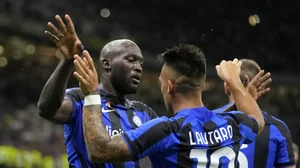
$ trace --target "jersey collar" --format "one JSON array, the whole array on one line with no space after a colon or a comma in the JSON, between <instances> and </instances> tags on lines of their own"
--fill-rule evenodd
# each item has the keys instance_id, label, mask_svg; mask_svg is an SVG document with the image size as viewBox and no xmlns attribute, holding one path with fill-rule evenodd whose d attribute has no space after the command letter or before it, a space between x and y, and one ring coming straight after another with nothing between
<instances>
[{"instance_id":1,"label":"jersey collar","mask_svg":"<svg viewBox=\"0 0 300 168\"><path fill-rule=\"evenodd\" d=\"M130 100L126 99L124 100L125 102L125 106L124 106L120 104L119 103L117 96L111 94L106 92L100 88L99 89L99 93L100 91L101 98L104 103L108 103L113 107L117 107L125 109L134 109L133 104Z\"/></svg>"},{"instance_id":2,"label":"jersey collar","mask_svg":"<svg viewBox=\"0 0 300 168\"><path fill-rule=\"evenodd\" d=\"M201 106L201 107L192 108L188 108L180 110L174 115L176 116L183 115L187 115L187 114L191 113L195 114L194 113L197 115L199 115L199 112L206 111L207 111L207 108L205 106ZM201 112L200 114L202 114Z\"/></svg>"}]
</instances>

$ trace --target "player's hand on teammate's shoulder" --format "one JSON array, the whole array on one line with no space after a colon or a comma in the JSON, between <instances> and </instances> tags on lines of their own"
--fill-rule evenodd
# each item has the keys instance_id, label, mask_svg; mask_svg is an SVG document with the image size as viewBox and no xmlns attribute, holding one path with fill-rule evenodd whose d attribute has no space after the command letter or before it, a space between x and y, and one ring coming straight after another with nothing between
<instances>
[{"instance_id":1,"label":"player's hand on teammate's shoulder","mask_svg":"<svg viewBox=\"0 0 300 168\"><path fill-rule=\"evenodd\" d=\"M99 84L98 79L98 75L96 69L94 65L93 60L88 52L89 51L84 50L81 58L77 53L74 57L74 63L76 70L74 73L75 78L79 81L79 84L83 95L87 95L93 92L98 91L98 86Z\"/></svg>"},{"instance_id":2,"label":"player's hand on teammate's shoulder","mask_svg":"<svg viewBox=\"0 0 300 168\"><path fill-rule=\"evenodd\" d=\"M66 25L60 16L56 14L55 18L59 28L55 27L53 23L49 22L47 24L49 31L45 30L45 35L56 44L56 45L64 57L69 60L72 60L75 54L81 54L84 48L82 44L75 31L74 25L69 15L65 15L65 17Z\"/></svg>"},{"instance_id":3,"label":"player's hand on teammate's shoulder","mask_svg":"<svg viewBox=\"0 0 300 168\"><path fill-rule=\"evenodd\" d=\"M217 73L220 78L225 82L231 82L238 79L239 81L239 77L241 69L240 68L242 64L242 62L237 59L232 60L234 61L227 61L223 60L220 64L216 66Z\"/></svg>"}]
</instances>

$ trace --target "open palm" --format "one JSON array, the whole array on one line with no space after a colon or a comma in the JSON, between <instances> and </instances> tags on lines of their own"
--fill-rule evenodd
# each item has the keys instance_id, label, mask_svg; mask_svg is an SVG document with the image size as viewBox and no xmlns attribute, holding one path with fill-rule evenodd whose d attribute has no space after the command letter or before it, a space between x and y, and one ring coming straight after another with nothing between
<instances>
[{"instance_id":1,"label":"open palm","mask_svg":"<svg viewBox=\"0 0 300 168\"><path fill-rule=\"evenodd\" d=\"M50 31L45 31L46 36L54 42L58 48L65 58L70 60L73 59L74 55L77 54L81 54L84 48L83 47L75 31L74 25L69 15L65 15L65 18L67 25L64 23L59 15L56 15L55 18L59 26L59 29L57 28L50 22L47 24Z\"/></svg>"}]
</instances>

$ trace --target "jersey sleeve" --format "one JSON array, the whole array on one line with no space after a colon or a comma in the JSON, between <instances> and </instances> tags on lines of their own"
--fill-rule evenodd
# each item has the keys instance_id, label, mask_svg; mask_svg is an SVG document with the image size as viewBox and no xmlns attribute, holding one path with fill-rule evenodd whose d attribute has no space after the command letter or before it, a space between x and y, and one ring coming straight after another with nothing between
<instances>
[{"instance_id":1,"label":"jersey sleeve","mask_svg":"<svg viewBox=\"0 0 300 168\"><path fill-rule=\"evenodd\" d=\"M248 144L254 141L256 137L259 130L259 127L257 122L253 117L249 116L248 117L245 113L238 111L233 111L226 113L226 114L230 115L233 120L238 124L240 129L240 133L243 137L244 138L244 142L242 143Z\"/></svg>"},{"instance_id":2,"label":"jersey sleeve","mask_svg":"<svg viewBox=\"0 0 300 168\"><path fill-rule=\"evenodd\" d=\"M70 88L72 89L67 89L66 91L65 98L69 99L72 103L72 114L71 112L70 116L66 122L67 123L69 123L76 118L76 117L81 110L83 106L82 101L84 98L84 97L81 92L79 88Z\"/></svg>"},{"instance_id":3,"label":"jersey sleeve","mask_svg":"<svg viewBox=\"0 0 300 168\"><path fill-rule=\"evenodd\" d=\"M280 167L291 166L295 165L294 153L292 145L292 140L290 132L288 128L282 121L278 121L278 124L276 124L277 128L278 129L280 133L277 137L278 142L276 154L275 163L275 167Z\"/></svg>"},{"instance_id":4,"label":"jersey sleeve","mask_svg":"<svg viewBox=\"0 0 300 168\"><path fill-rule=\"evenodd\" d=\"M123 138L127 144L132 156L133 160L138 160L147 156L161 152L168 148L168 147L173 145L176 141L177 140L175 140L177 136L175 136L176 132L173 131L177 128L174 128L174 124L169 120L165 117L160 117L162 118L157 118L145 123L136 129L134 130L129 131L125 133L121 134Z\"/></svg>"},{"instance_id":5,"label":"jersey sleeve","mask_svg":"<svg viewBox=\"0 0 300 168\"><path fill-rule=\"evenodd\" d=\"M145 104L141 102L137 101L135 101L134 104L135 108L139 111L143 111L148 115L148 119L147 121L157 118L158 116L152 108L151 108Z\"/></svg>"}]
</instances>

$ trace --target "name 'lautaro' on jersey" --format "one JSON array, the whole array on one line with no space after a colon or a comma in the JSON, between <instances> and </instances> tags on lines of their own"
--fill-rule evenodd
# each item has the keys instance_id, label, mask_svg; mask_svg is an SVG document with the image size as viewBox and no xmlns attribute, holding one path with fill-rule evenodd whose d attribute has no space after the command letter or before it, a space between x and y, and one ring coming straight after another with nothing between
<instances>
[{"instance_id":1,"label":"name 'lautaro' on jersey","mask_svg":"<svg viewBox=\"0 0 300 168\"><path fill-rule=\"evenodd\" d=\"M217 128L214 130L206 132L204 131L189 131L190 146L191 145L216 145L221 143L227 140L230 140L233 136L233 130L231 125L229 125L225 127L221 127Z\"/></svg>"}]
</instances>

